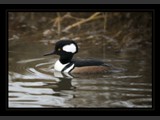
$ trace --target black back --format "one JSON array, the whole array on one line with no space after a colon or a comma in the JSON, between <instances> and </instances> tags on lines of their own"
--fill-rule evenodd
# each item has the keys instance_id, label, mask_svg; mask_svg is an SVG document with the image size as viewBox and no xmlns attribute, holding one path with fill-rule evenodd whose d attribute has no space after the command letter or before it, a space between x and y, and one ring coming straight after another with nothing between
<instances>
[{"instance_id":1,"label":"black back","mask_svg":"<svg viewBox=\"0 0 160 120\"><path fill-rule=\"evenodd\" d=\"M98 60L86 59L88 60L74 60L76 59L72 60L72 61L75 65L75 67L79 67L88 66L112 66L109 64L107 64L102 61Z\"/></svg>"}]
</instances>

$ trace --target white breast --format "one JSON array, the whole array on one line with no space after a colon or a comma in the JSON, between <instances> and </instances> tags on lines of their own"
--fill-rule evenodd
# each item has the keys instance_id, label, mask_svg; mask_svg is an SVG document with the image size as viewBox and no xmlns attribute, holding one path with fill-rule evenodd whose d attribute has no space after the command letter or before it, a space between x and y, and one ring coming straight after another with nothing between
<instances>
[{"instance_id":1,"label":"white breast","mask_svg":"<svg viewBox=\"0 0 160 120\"><path fill-rule=\"evenodd\" d=\"M57 60L54 66L54 69L57 71L61 72L65 66L66 66L70 63L63 64L58 60ZM74 65L75 64L72 65L63 72L69 72L72 68L73 70Z\"/></svg>"}]
</instances>

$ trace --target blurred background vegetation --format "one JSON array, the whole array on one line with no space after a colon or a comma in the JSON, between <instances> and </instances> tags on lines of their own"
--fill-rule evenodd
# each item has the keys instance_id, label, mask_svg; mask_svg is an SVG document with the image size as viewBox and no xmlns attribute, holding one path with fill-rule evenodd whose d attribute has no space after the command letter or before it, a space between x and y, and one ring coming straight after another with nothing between
<instances>
[{"instance_id":1,"label":"blurred background vegetation","mask_svg":"<svg viewBox=\"0 0 160 120\"><path fill-rule=\"evenodd\" d=\"M151 48L152 40L152 12L9 12L8 16L8 20L9 40L21 40L22 36L24 38L30 36L29 40L34 41L38 41L43 42L46 44L54 43L58 40L63 39L69 39L78 40L82 42L91 42L97 44L103 43L110 48L121 51L122 50L145 48L149 45Z\"/></svg>"}]
</instances>

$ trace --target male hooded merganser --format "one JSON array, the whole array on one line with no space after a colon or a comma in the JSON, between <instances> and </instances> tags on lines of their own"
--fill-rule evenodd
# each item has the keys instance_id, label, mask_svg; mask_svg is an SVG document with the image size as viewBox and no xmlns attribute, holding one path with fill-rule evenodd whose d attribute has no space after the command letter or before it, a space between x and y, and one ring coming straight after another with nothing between
<instances>
[{"instance_id":1,"label":"male hooded merganser","mask_svg":"<svg viewBox=\"0 0 160 120\"><path fill-rule=\"evenodd\" d=\"M67 73L102 73L109 72L113 67L109 64L107 64L101 61L93 60L74 60L72 59L75 53L76 54L78 51L78 46L75 41L69 40L60 40L62 41L58 41L55 45L55 50L53 52L43 55L45 56L55 54L60 56L60 59L56 61L55 66L54 64L54 69L57 71Z\"/></svg>"}]
</instances>

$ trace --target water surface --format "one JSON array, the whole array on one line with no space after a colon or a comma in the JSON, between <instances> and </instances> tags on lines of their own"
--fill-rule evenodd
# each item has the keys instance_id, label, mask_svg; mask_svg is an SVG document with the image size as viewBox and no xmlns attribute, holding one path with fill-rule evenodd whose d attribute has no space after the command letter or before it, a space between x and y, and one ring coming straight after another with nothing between
<instances>
[{"instance_id":1,"label":"water surface","mask_svg":"<svg viewBox=\"0 0 160 120\"><path fill-rule=\"evenodd\" d=\"M90 108L152 108L152 86L151 63L150 48L143 51L138 49L125 52L118 53L109 48L104 45L106 44L89 42L88 43L77 41L80 49L78 54L74 56L78 59L83 58L94 58L103 60L112 64L117 67L127 69L127 71L118 73L94 74L75 75L65 74L58 73L53 71L53 66L55 62L58 58L58 56L51 56L45 57L42 55L52 50L55 44L45 44L41 41L31 41L29 36L23 39L15 40L9 40L9 56L8 61L9 65L8 74L9 78L8 83L8 107L11 108L77 108L81 107Z\"/></svg>"}]
</instances>

